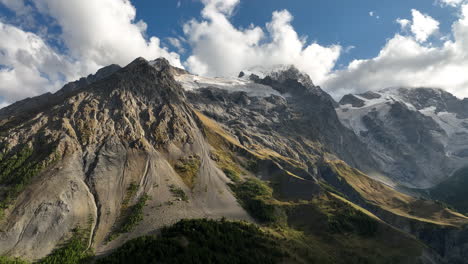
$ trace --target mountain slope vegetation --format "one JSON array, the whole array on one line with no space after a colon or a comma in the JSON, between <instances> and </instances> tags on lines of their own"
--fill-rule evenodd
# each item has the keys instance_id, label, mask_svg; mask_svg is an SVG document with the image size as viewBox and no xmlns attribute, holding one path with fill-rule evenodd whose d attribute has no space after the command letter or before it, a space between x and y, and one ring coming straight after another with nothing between
<instances>
[{"instance_id":1,"label":"mountain slope vegetation","mask_svg":"<svg viewBox=\"0 0 468 264\"><path fill-rule=\"evenodd\" d=\"M112 66L92 76L67 85L57 93L29 99L0 110L0 191L2 214L0 240L0 252L5 263L22 259L47 263L125 263L136 260L149 263L198 263L436 263L464 261L468 218L431 200L414 198L374 179L361 171L379 170L379 160L369 154L368 146L350 129L345 126L336 111L338 104L306 76L291 66L268 76L246 76L232 80L200 77L173 67L164 58L149 62L140 57L125 67Z\"/></svg>"}]
</instances>

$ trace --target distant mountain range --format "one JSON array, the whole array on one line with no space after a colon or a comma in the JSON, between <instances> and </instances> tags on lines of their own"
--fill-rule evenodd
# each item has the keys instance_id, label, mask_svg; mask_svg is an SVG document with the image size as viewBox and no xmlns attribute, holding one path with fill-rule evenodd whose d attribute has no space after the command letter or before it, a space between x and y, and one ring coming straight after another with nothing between
<instances>
[{"instance_id":1,"label":"distant mountain range","mask_svg":"<svg viewBox=\"0 0 468 264\"><path fill-rule=\"evenodd\" d=\"M1 217L0 250L6 264L14 258L45 263L128 263L133 260L142 263L264 263L467 263L468 229L463 187L468 156L468 101L459 99L442 90L423 88L396 88L356 95L346 95L338 103L307 76L292 66L279 66L272 69L255 68L241 72L237 78L214 78L193 75L184 70L173 67L164 59L149 61L139 58L124 67L112 65L100 70L95 74L66 85L57 92L23 100L0 110L0 203Z\"/></svg>"},{"instance_id":2,"label":"distant mountain range","mask_svg":"<svg viewBox=\"0 0 468 264\"><path fill-rule=\"evenodd\" d=\"M343 97L337 111L341 121L349 128L353 130L367 146L375 160L379 163L379 167L393 182L407 186L426 188L431 187L449 177L457 170L462 168L468 164L468 99L461 100L447 92L440 89L420 88L395 88L374 92L369 92L357 95L347 95Z\"/></svg>"}]
</instances>

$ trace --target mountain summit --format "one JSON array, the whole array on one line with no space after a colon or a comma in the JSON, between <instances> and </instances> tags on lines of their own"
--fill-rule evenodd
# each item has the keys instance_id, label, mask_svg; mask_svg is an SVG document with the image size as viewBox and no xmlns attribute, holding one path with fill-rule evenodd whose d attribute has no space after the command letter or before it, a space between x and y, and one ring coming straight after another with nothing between
<instances>
[{"instance_id":1,"label":"mountain summit","mask_svg":"<svg viewBox=\"0 0 468 264\"><path fill-rule=\"evenodd\" d=\"M356 95L347 95L343 97L337 110L340 120L360 137L361 141L367 144L375 160L379 163L379 167L396 183L414 187L431 187L445 179L468 162L467 156L468 150L468 105L465 99L461 100L447 92L439 89L425 88L393 88L376 92L372 92Z\"/></svg>"},{"instance_id":2,"label":"mountain summit","mask_svg":"<svg viewBox=\"0 0 468 264\"><path fill-rule=\"evenodd\" d=\"M0 179L1 213L0 254L48 263L64 262L63 257L73 256L83 261L91 255L98 255L97 263L134 261L149 262L155 260L181 262L188 259L220 259L222 255L237 263L259 262L272 263L346 263L350 260L356 262L440 263L466 259L464 251L467 217L429 199L407 195L363 172L375 172L399 182L416 183L416 179L424 179L429 183L436 181L420 164L421 160L436 167L439 163L449 167L451 159L440 159L445 146L440 141L448 138L450 132L437 124L447 116L429 100L421 101L421 110L409 106L407 96L382 93L348 96L339 105L306 75L291 67L263 75L252 74L235 78L212 78L194 75L172 66L163 58L151 61L139 58L124 67L113 65L102 69L95 74L66 85L58 92L24 100L0 110ZM422 149L424 155L402 164L382 162L397 157L397 152L405 151L409 155ZM388 144L413 137L420 140L404 149L401 144ZM414 178L404 177L411 168L419 173ZM386 115L394 119L384 123L380 118ZM441 120L424 113L430 109ZM231 245L220 253L219 245Z\"/></svg>"}]
</instances>

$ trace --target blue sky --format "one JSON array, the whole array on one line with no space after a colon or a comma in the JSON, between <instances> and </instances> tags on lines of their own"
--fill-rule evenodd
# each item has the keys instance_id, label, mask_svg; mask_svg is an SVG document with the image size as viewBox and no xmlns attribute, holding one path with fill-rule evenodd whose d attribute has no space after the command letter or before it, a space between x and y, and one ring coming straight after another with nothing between
<instances>
[{"instance_id":1,"label":"blue sky","mask_svg":"<svg viewBox=\"0 0 468 264\"><path fill-rule=\"evenodd\" d=\"M239 71L258 66L272 67L278 64L293 64L308 75L319 85L337 99L347 93L355 93L395 86L442 88L460 97L468 96L468 0L398 0L386 1L364 0L179 0L66 0L0 0L0 107L20 99L59 89L66 83L95 72L101 67L114 63L125 65L135 58L141 56L147 59L166 57L173 65L184 68L195 74L213 76L236 76Z\"/></svg>"},{"instance_id":2,"label":"blue sky","mask_svg":"<svg viewBox=\"0 0 468 264\"><path fill-rule=\"evenodd\" d=\"M424 13L430 14L433 18L439 21L441 32L450 32L450 27L456 19L456 10L452 8L441 8L440 4L432 0L398 0L386 1L364 0L293 0L289 1L279 0L243 0L237 7L231 19L233 24L239 27L247 27L252 24L263 26L271 19L272 11L285 9L291 12L294 17L292 24L298 33L302 36L307 36L309 41L316 41L323 45L340 44L345 47L355 47L340 57L337 66L347 65L352 59L365 59L375 57L389 38L399 31L400 26L395 22L399 18L411 18L411 9L416 9ZM202 2L191 0L181 0L179 6L176 0L159 0L157 1L132 1L137 9L137 18L142 19L148 23L148 34L164 37L172 37L183 34L182 29L183 24L193 18L200 18L200 12L203 7ZM370 12L374 12L374 17L370 16ZM187 53L182 55L187 57Z\"/></svg>"}]
</instances>

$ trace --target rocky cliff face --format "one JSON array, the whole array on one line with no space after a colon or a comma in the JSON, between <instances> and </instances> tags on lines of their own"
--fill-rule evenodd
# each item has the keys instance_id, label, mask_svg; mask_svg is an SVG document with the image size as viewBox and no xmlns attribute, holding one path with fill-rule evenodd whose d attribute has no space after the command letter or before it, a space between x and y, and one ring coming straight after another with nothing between
<instances>
[{"instance_id":1,"label":"rocky cliff face","mask_svg":"<svg viewBox=\"0 0 468 264\"><path fill-rule=\"evenodd\" d=\"M2 188L4 216L0 241L1 253L35 259L45 256L77 226L89 228L90 236L90 245L100 251L105 251L118 241L106 242L127 202L130 206L145 194L153 197L147 207L161 212L150 217L131 236L144 234L182 218L225 217L236 219L250 219L227 188L228 178L219 170L210 156L210 149L198 124L198 120L185 98L182 88L172 77L172 67L164 60L159 61L159 67L154 67L142 59L137 59L133 63L109 76L85 86L70 84L54 95L49 95L52 99L32 107L26 112L13 110L20 106L14 105L2 111L9 117L3 120L1 141L2 153ZM190 157L197 157L196 180L187 185L175 170L173 165ZM174 199L174 189L187 193L186 201ZM14 173L25 167L31 171ZM130 192L130 186L137 187ZM16 178L12 179L11 174L15 174Z\"/></svg>"},{"instance_id":2,"label":"rocky cliff face","mask_svg":"<svg viewBox=\"0 0 468 264\"><path fill-rule=\"evenodd\" d=\"M325 153L335 155L356 167L364 169L374 167L374 160L366 154L367 150L365 145L361 143L354 133L341 124L334 108L336 102L319 87L314 85L308 76L291 67L283 69L284 71L270 73L262 78L255 74L244 76L242 80L235 79L244 89L227 86L220 80L201 80L196 76L184 75L176 77L184 87L192 88L194 81L199 88L188 93L189 101L203 113L226 126L231 133L237 136L246 147L263 146L273 150L283 155L303 162L304 166L309 167L309 172L313 174L314 162ZM265 92L259 96L256 91L261 89ZM193 82L188 82L191 78Z\"/></svg>"},{"instance_id":3,"label":"rocky cliff face","mask_svg":"<svg viewBox=\"0 0 468 264\"><path fill-rule=\"evenodd\" d=\"M384 174L391 178L393 184L407 184L411 186L429 186L446 177L463 162L457 158L453 159L446 155L447 148L464 147L448 141L454 134L461 135L456 129L464 130L463 126L450 130L444 124L451 121L444 109L435 110L442 104L437 97L425 95L418 102L415 93L432 93L439 94L440 90L420 89L412 91L405 89L387 91L379 93L369 92L359 96L348 95L341 100L336 112L332 109L337 105L329 95L304 77L295 69L283 68L284 72L260 74L242 72L239 76L244 80L249 80L275 90L261 96L253 96L249 89L231 90L220 84L220 80L198 80L198 89L188 93L189 101L203 113L225 126L247 148L263 146L300 162L310 175L296 173L305 178L322 179L342 192L349 199L374 213L384 221L417 237L436 251L431 261L451 263L464 260L463 249L466 245L463 240L467 218L430 201L425 201L402 194L385 185L370 179L362 174L355 185L343 188L344 181L328 177L327 169L323 170L325 160L340 158L349 164L368 172L373 176ZM186 75L175 78L184 80L187 87L193 87ZM361 195L372 193L376 195L372 197ZM379 181L389 181L378 176ZM397 203L388 204L386 199ZM409 102L418 105L419 109L413 106ZM254 88L254 84L243 83ZM355 132L351 133L343 125Z\"/></svg>"},{"instance_id":4,"label":"rocky cliff face","mask_svg":"<svg viewBox=\"0 0 468 264\"><path fill-rule=\"evenodd\" d=\"M422 202L378 182L357 170L387 175L397 182L417 186L429 185L439 180L438 173L448 172L464 160L463 149L463 102L455 109L445 107L431 95L419 96L409 91L370 93L357 96L348 95L338 104L306 75L289 66L266 72L243 72L239 78L210 78L192 75L184 70L172 67L164 58L149 62L140 58L123 68L112 65L76 82L68 84L58 92L24 100L0 110L0 209L1 214L0 253L34 260L42 258L71 236L70 231L78 227L87 232L88 246L99 255L106 254L131 238L156 232L162 227L186 218L225 218L255 222L236 198L231 187L247 179L257 177L269 184L272 188L266 207L301 228L315 224L297 216L304 215L315 221L320 217L320 236L332 224L328 222L339 209L351 223L341 223L347 228L354 225L361 227L371 219L378 222L379 231L401 239L414 246L410 256L398 256L410 264L415 258L424 263L448 260L464 247L464 232L459 231L468 220L464 216L428 201ZM414 225L430 223L441 239L431 237L427 228L408 228L407 221ZM428 248L394 227L415 235L436 250ZM264 201L255 196L255 208L261 211ZM326 234L326 244L337 234ZM455 98L444 94L446 104ZM455 243L449 247L441 249L443 243ZM442 125L449 121L457 127ZM310 208L309 213L296 208ZM342 168L332 164L345 164Z\"/></svg>"},{"instance_id":5,"label":"rocky cliff face","mask_svg":"<svg viewBox=\"0 0 468 264\"><path fill-rule=\"evenodd\" d=\"M415 89L396 88L383 90L379 92L345 96L340 102L340 106L337 111L342 123L351 129L360 137L361 141L366 143L371 154L379 164L379 168L395 183L412 187L427 188L433 186L448 177L455 171L464 166L468 160L465 154L468 150L468 138L466 100L461 100L442 90L421 88Z\"/></svg>"}]
</instances>

